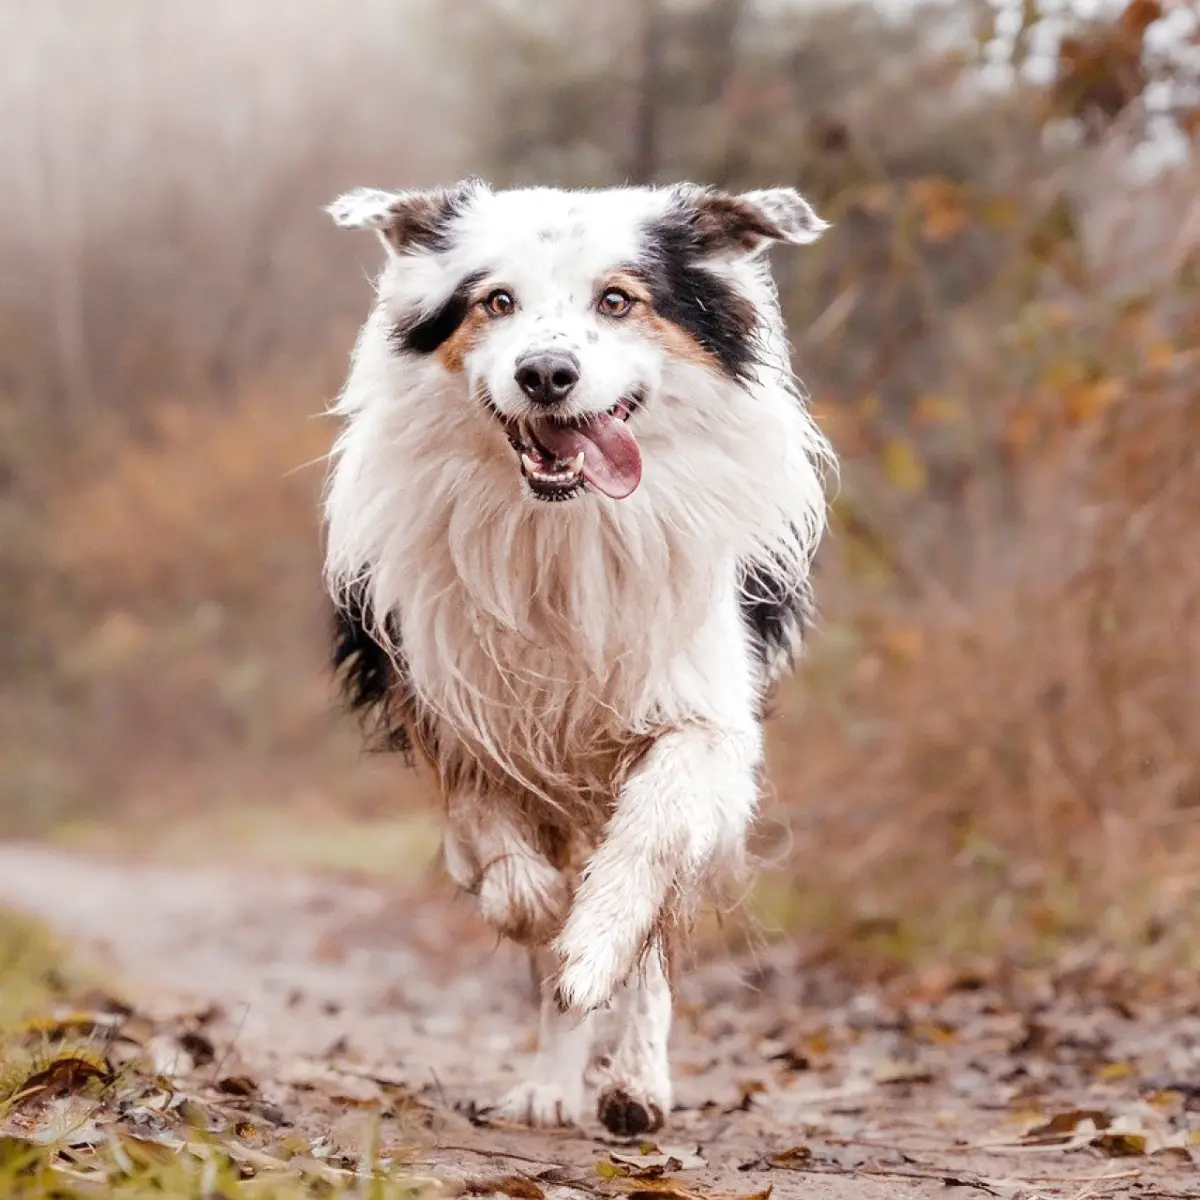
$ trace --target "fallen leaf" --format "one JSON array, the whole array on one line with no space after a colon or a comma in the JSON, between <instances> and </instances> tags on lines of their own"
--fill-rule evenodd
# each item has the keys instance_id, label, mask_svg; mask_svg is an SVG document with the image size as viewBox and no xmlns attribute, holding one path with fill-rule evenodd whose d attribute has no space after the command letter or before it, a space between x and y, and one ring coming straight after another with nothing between
<instances>
[{"instance_id":1,"label":"fallen leaf","mask_svg":"<svg viewBox=\"0 0 1200 1200\"><path fill-rule=\"evenodd\" d=\"M1080 1132L1097 1132L1107 1129L1112 1119L1111 1114L1103 1110L1073 1109L1056 1113L1047 1121L1027 1131L1025 1135L1026 1139L1043 1139L1057 1136L1069 1141L1070 1135Z\"/></svg>"},{"instance_id":2,"label":"fallen leaf","mask_svg":"<svg viewBox=\"0 0 1200 1200\"><path fill-rule=\"evenodd\" d=\"M882 1084L903 1084L932 1083L935 1079L934 1073L928 1068L917 1064L897 1062L884 1062L879 1065L874 1074L875 1082Z\"/></svg>"},{"instance_id":3,"label":"fallen leaf","mask_svg":"<svg viewBox=\"0 0 1200 1200\"><path fill-rule=\"evenodd\" d=\"M29 1062L22 1077L12 1089L8 1099L14 1103L33 1096L48 1093L63 1093L76 1091L92 1082L107 1084L113 1077L112 1068L104 1055L87 1046L63 1046L43 1054L36 1055Z\"/></svg>"},{"instance_id":4,"label":"fallen leaf","mask_svg":"<svg viewBox=\"0 0 1200 1200\"><path fill-rule=\"evenodd\" d=\"M569 1168L559 1165L539 1171L535 1177L539 1182L555 1184L568 1183L573 1174Z\"/></svg>"},{"instance_id":5,"label":"fallen leaf","mask_svg":"<svg viewBox=\"0 0 1200 1200\"><path fill-rule=\"evenodd\" d=\"M638 1167L630 1167L629 1177L637 1180L658 1180L666 1176L668 1172L674 1172L680 1169L680 1165L677 1160L668 1157L665 1162L661 1161Z\"/></svg>"},{"instance_id":6,"label":"fallen leaf","mask_svg":"<svg viewBox=\"0 0 1200 1200\"><path fill-rule=\"evenodd\" d=\"M244 1075L225 1076L216 1083L217 1090L223 1094L246 1098L257 1094L258 1086L254 1080Z\"/></svg>"},{"instance_id":7,"label":"fallen leaf","mask_svg":"<svg viewBox=\"0 0 1200 1200\"><path fill-rule=\"evenodd\" d=\"M595 1164L595 1172L602 1179L607 1181L622 1177L627 1177L630 1173L629 1167L604 1159L599 1159Z\"/></svg>"},{"instance_id":8,"label":"fallen leaf","mask_svg":"<svg viewBox=\"0 0 1200 1200\"><path fill-rule=\"evenodd\" d=\"M1168 1145L1156 1150L1151 1151L1151 1155L1156 1158L1173 1160L1190 1166L1197 1162L1193 1153L1186 1145Z\"/></svg>"},{"instance_id":9,"label":"fallen leaf","mask_svg":"<svg viewBox=\"0 0 1200 1200\"><path fill-rule=\"evenodd\" d=\"M663 1179L643 1182L627 1191L625 1195L632 1200L660 1200L664 1197L674 1197L678 1200L712 1200L712 1198L692 1190L680 1181L672 1179Z\"/></svg>"},{"instance_id":10,"label":"fallen leaf","mask_svg":"<svg viewBox=\"0 0 1200 1200\"><path fill-rule=\"evenodd\" d=\"M615 1162L630 1167L632 1176L641 1179L659 1178L667 1172L702 1168L707 1165L694 1147L658 1146L658 1153L642 1153L635 1155L630 1153L615 1151L610 1151L610 1158Z\"/></svg>"},{"instance_id":11,"label":"fallen leaf","mask_svg":"<svg viewBox=\"0 0 1200 1200\"><path fill-rule=\"evenodd\" d=\"M1125 1132L1100 1133L1088 1143L1111 1157L1133 1157L1146 1155L1148 1138L1145 1134Z\"/></svg>"},{"instance_id":12,"label":"fallen leaf","mask_svg":"<svg viewBox=\"0 0 1200 1200\"><path fill-rule=\"evenodd\" d=\"M769 1057L769 1061L782 1063L787 1069L797 1071L808 1071L812 1065L810 1058L801 1051L793 1047L790 1047Z\"/></svg>"},{"instance_id":13,"label":"fallen leaf","mask_svg":"<svg viewBox=\"0 0 1200 1200\"><path fill-rule=\"evenodd\" d=\"M768 1160L772 1165L793 1167L811 1163L814 1158L813 1152L809 1147L802 1145L797 1145L783 1151L770 1155Z\"/></svg>"},{"instance_id":14,"label":"fallen leaf","mask_svg":"<svg viewBox=\"0 0 1200 1200\"><path fill-rule=\"evenodd\" d=\"M523 1176L514 1174L487 1179L468 1179L463 1186L463 1194L473 1196L505 1195L518 1200L545 1200L545 1194L542 1188L533 1180Z\"/></svg>"}]
</instances>

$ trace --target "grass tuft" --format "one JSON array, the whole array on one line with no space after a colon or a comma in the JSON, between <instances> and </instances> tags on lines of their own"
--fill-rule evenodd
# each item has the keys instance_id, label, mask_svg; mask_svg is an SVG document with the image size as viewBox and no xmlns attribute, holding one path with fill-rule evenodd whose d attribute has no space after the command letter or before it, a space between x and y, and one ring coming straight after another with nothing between
<instances>
[{"instance_id":1,"label":"grass tuft","mask_svg":"<svg viewBox=\"0 0 1200 1200\"><path fill-rule=\"evenodd\" d=\"M323 1161L306 1140L258 1133L248 1142L244 1124L195 1079L164 1080L141 1044L149 1036L179 1036L167 1023L153 1023L96 990L93 980L73 962L69 948L33 920L0 909L0 1141L0 1195L7 1200L89 1200L94 1197L172 1197L181 1200L299 1200L303 1197L369 1197L373 1200L409 1200L432 1190L434 1182L414 1179L401 1163L381 1158L376 1139L355 1160Z\"/></svg>"}]
</instances>

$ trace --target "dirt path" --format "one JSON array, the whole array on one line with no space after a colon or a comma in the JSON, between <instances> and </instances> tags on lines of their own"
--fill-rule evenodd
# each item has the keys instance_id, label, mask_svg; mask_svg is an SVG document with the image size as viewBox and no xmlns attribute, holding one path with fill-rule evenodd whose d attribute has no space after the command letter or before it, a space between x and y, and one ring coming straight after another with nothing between
<instances>
[{"instance_id":1,"label":"dirt path","mask_svg":"<svg viewBox=\"0 0 1200 1200\"><path fill-rule=\"evenodd\" d=\"M1200 1196L1193 1149L1200 1126L1200 1005L1195 994L1125 995L1119 979L1071 986L1069 969L1055 977L938 977L855 993L830 970L802 965L793 948L778 945L747 959L702 961L684 981L674 1043L678 1105L660 1145L697 1151L705 1163L669 1169L690 1192L841 1198L999 1195L1009 1197ZM195 869L97 859L39 847L1 845L0 903L27 910L69 935L108 965L141 1010L200 1013L216 1059L192 1062L178 1045L167 1070L207 1072L210 1082L245 1074L257 1083L263 1116L325 1145L352 1145L366 1113L384 1110L383 1141L413 1147L416 1170L458 1179L514 1173L536 1178L547 1195L609 1193L630 1183L605 1177L612 1152L638 1154L590 1122L577 1133L548 1134L495 1126L478 1114L515 1080L533 1028L527 970L519 954L493 941L466 906L427 886L391 889L327 876L240 867Z\"/></svg>"}]
</instances>

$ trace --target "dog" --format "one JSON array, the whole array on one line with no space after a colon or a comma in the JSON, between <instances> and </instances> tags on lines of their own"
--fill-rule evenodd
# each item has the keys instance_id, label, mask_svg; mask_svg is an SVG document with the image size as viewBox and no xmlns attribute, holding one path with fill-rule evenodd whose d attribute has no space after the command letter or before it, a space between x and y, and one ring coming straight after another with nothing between
<instances>
[{"instance_id":1,"label":"dog","mask_svg":"<svg viewBox=\"0 0 1200 1200\"><path fill-rule=\"evenodd\" d=\"M371 719L382 741L428 767L445 806L443 865L500 934L530 947L541 990L540 1044L533 1070L492 1111L534 1126L572 1125L583 1117L586 1080L598 1089L598 1117L611 1132L630 1136L660 1128L673 1103L668 1050L675 954L699 901L742 876L759 790L764 699L794 658L811 615L810 564L827 522L826 478L835 461L789 365L788 341L765 251L773 244L810 244L828 226L792 188L732 193L690 184L583 191L536 188L498 190L473 177L451 187L424 191L352 190L327 209L339 227L374 230L387 255L334 412L341 421L324 497L326 582L336 610L334 661L352 705ZM610 1054L592 1059L596 1015L612 1007L618 1031Z\"/></svg>"}]
</instances>

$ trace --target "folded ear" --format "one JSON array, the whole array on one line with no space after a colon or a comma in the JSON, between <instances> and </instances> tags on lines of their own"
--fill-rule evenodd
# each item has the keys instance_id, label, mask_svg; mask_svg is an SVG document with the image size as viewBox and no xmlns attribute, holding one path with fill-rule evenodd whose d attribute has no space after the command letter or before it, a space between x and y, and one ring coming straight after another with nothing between
<instances>
[{"instance_id":1,"label":"folded ear","mask_svg":"<svg viewBox=\"0 0 1200 1200\"><path fill-rule=\"evenodd\" d=\"M474 194L486 185L473 177L451 187L420 191L393 192L361 187L344 194L325 209L341 228L375 230L391 253L399 254L416 249L436 250L442 246L450 222L463 209Z\"/></svg>"},{"instance_id":2,"label":"folded ear","mask_svg":"<svg viewBox=\"0 0 1200 1200\"><path fill-rule=\"evenodd\" d=\"M739 195L713 190L700 191L691 198L696 231L707 253L737 257L756 255L772 243L807 244L816 241L829 224L817 216L810 204L796 190L789 188L775 188L747 192Z\"/></svg>"}]
</instances>

